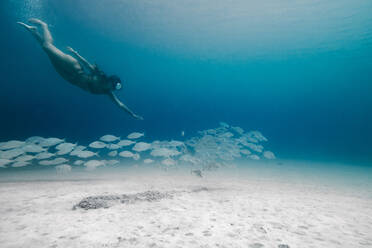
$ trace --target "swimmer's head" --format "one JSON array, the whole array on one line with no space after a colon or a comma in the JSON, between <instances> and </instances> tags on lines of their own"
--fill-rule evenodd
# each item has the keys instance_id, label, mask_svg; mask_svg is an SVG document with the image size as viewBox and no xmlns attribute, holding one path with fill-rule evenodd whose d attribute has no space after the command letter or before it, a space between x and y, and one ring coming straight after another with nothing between
<instances>
[{"instance_id":1,"label":"swimmer's head","mask_svg":"<svg viewBox=\"0 0 372 248\"><path fill-rule=\"evenodd\" d=\"M119 90L122 88L122 83L119 77L115 75L111 75L113 76L109 76L107 80L109 83L111 87L112 91Z\"/></svg>"}]
</instances>

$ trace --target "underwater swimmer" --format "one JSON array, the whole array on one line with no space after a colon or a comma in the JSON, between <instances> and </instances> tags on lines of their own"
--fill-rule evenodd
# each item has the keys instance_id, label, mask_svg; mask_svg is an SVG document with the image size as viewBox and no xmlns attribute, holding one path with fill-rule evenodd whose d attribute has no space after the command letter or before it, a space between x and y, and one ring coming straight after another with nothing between
<instances>
[{"instance_id":1,"label":"underwater swimmer","mask_svg":"<svg viewBox=\"0 0 372 248\"><path fill-rule=\"evenodd\" d=\"M46 23L38 19L31 18L28 22L38 25L42 32L42 36L38 31L37 26L30 26L21 22L16 22L19 24L31 32L31 33L41 45L43 49L47 54L56 71L66 80L72 84L77 86L84 90L94 94L99 94L108 95L119 107L123 109L136 119L143 120L141 116L137 115L128 108L125 104L120 101L114 93L114 91L122 89L122 84L120 78L114 75L108 76L95 65L90 64L86 59L81 56L74 50L70 47L67 47L68 51L73 54L76 58L64 53L53 45L53 39Z\"/></svg>"}]
</instances>

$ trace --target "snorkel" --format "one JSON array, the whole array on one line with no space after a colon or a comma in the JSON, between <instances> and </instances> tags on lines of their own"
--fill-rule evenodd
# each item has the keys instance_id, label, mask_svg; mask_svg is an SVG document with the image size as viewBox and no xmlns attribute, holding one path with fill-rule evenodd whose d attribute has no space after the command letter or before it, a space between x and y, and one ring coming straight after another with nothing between
<instances>
[{"instance_id":1,"label":"snorkel","mask_svg":"<svg viewBox=\"0 0 372 248\"><path fill-rule=\"evenodd\" d=\"M108 80L111 84L112 91L113 90L118 90L122 89L122 83L119 77L115 75L113 75L109 77Z\"/></svg>"},{"instance_id":2,"label":"snorkel","mask_svg":"<svg viewBox=\"0 0 372 248\"><path fill-rule=\"evenodd\" d=\"M121 79L117 76L116 75L106 76L106 74L102 71L101 71L97 65L98 64L95 64L93 73L94 77L99 77L106 86L110 91L116 91L122 89L122 84Z\"/></svg>"},{"instance_id":3,"label":"snorkel","mask_svg":"<svg viewBox=\"0 0 372 248\"><path fill-rule=\"evenodd\" d=\"M116 83L115 89L118 90L120 90L122 88L122 84L120 83Z\"/></svg>"}]
</instances>

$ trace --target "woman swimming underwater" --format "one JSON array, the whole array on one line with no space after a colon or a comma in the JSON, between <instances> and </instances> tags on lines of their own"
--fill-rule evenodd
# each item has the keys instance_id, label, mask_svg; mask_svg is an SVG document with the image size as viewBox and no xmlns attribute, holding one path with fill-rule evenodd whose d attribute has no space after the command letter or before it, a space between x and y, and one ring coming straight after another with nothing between
<instances>
[{"instance_id":1,"label":"woman swimming underwater","mask_svg":"<svg viewBox=\"0 0 372 248\"><path fill-rule=\"evenodd\" d=\"M29 22L37 25L41 28L42 34L39 33L36 26L31 26L21 22L16 22L27 29L36 39L39 42L43 49L47 54L56 71L66 80L72 84L77 86L84 90L94 94L100 94L107 95L121 108L128 112L132 116L137 119L144 120L141 116L137 115L118 99L114 93L115 90L120 90L122 87L121 81L119 77L114 75L112 76L108 76L104 73L95 65L90 64L86 59L81 56L74 50L70 47L67 47L68 51L72 53L77 59L61 51L53 45L53 39L46 23L38 19L31 18Z\"/></svg>"}]
</instances>

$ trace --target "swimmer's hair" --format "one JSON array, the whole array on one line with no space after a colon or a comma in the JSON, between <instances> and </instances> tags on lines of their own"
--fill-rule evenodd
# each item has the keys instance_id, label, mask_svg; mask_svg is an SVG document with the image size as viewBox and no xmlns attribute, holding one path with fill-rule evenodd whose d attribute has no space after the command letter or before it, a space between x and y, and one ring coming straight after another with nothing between
<instances>
[{"instance_id":1,"label":"swimmer's hair","mask_svg":"<svg viewBox=\"0 0 372 248\"><path fill-rule=\"evenodd\" d=\"M122 84L121 80L118 76L114 75L110 75L112 76L107 77L107 81L110 83L111 83L113 89L116 90L120 90L122 88Z\"/></svg>"},{"instance_id":2,"label":"swimmer's hair","mask_svg":"<svg viewBox=\"0 0 372 248\"><path fill-rule=\"evenodd\" d=\"M93 74L94 74L102 79L101 80L105 81L108 83L109 83L111 90L120 90L122 87L122 83L120 78L116 75L107 76L98 66L96 62L94 65L94 69Z\"/></svg>"}]
</instances>

